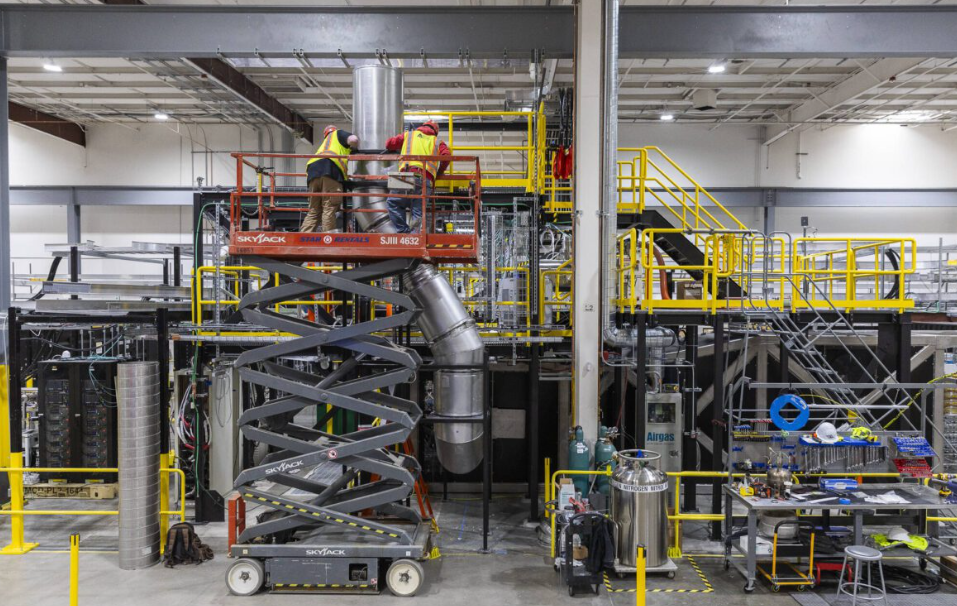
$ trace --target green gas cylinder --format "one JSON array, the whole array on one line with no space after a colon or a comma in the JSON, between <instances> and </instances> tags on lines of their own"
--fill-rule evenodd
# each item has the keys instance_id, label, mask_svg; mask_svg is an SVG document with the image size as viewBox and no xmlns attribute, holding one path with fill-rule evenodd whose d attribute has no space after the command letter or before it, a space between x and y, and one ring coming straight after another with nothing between
<instances>
[{"instance_id":1,"label":"green gas cylinder","mask_svg":"<svg viewBox=\"0 0 957 606\"><path fill-rule=\"evenodd\" d=\"M590 468L590 454L587 445L584 441L583 430L582 426L578 426L573 429L573 434L568 447L568 464L569 470L578 471L588 471ZM583 497L588 497L588 488L591 478L586 475L575 475L573 478L576 490L581 493Z\"/></svg>"},{"instance_id":2,"label":"green gas cylinder","mask_svg":"<svg viewBox=\"0 0 957 606\"><path fill-rule=\"evenodd\" d=\"M598 472L608 467L615 468L615 463L613 460L613 456L616 451L613 441L618 435L617 428L601 426L599 430L599 440L596 442L594 456L595 468ZM608 476L598 475L595 484L595 491L608 496L610 488Z\"/></svg>"}]
</instances>

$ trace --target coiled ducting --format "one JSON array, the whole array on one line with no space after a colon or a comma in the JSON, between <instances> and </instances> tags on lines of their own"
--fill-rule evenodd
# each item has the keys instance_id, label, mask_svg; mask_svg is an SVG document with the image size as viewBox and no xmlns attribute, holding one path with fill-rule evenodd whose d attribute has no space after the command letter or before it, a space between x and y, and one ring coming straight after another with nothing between
<instances>
[{"instance_id":1,"label":"coiled ducting","mask_svg":"<svg viewBox=\"0 0 957 606\"><path fill-rule=\"evenodd\" d=\"M423 264L407 275L410 295L422 312L416 322L433 353L435 364L441 366L475 366L483 363L484 347L476 325L448 282L431 265ZM386 141L403 130L403 81L401 71L387 66L369 65L356 68L354 72L353 132L358 136L364 149L384 149ZM440 370L435 373L435 410L437 414L454 417L473 417L482 414L484 373L474 368L458 370ZM481 423L441 423L435 425L436 444L439 460L446 469L454 473L466 473L476 468L483 459L482 444L483 427ZM394 227L386 215L378 213L355 213L369 219L357 219L360 227L367 231L394 232ZM386 174L386 167L377 163L355 168L362 174ZM386 211L385 198L370 198L363 202L366 208Z\"/></svg>"},{"instance_id":2,"label":"coiled ducting","mask_svg":"<svg viewBox=\"0 0 957 606\"><path fill-rule=\"evenodd\" d=\"M158 364L154 362L131 362L117 365L116 389L118 413L119 509L119 567L125 570L142 569L156 564L160 558L160 475L159 466L160 444L160 390Z\"/></svg>"}]
</instances>

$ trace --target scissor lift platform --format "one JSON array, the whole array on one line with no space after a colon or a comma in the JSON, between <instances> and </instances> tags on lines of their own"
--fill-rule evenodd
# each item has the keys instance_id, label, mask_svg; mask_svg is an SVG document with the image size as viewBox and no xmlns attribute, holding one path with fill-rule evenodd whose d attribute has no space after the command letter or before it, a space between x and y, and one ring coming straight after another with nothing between
<instances>
[{"instance_id":1,"label":"scissor lift platform","mask_svg":"<svg viewBox=\"0 0 957 606\"><path fill-rule=\"evenodd\" d=\"M231 197L229 254L237 256L257 256L293 262L315 261L360 262L401 258L450 263L477 263L480 245L479 220L481 205L481 172L478 158L471 156L411 156L356 154L340 158L350 163L400 164L404 161L454 162L458 172L442 177L447 186L429 192L420 180L416 186L404 172L404 180L393 175L352 174L349 181L358 186L356 191L332 192L292 192L277 186L277 178L306 177L305 173L276 173L260 165L278 158L304 161L314 157L294 154L238 154L232 154L237 162L237 183ZM321 197L339 197L341 211L360 225L389 225L384 206L378 206L385 195L405 200L421 212L421 221L417 230L410 233L382 233L374 228L368 231L302 232L275 230L279 217L299 216L309 210L309 201ZM259 184L254 192L245 187L244 170L255 170ZM408 181L408 186L385 193L390 187ZM346 229L353 223L349 220L344 222Z\"/></svg>"},{"instance_id":2,"label":"scissor lift platform","mask_svg":"<svg viewBox=\"0 0 957 606\"><path fill-rule=\"evenodd\" d=\"M471 263L477 261L478 253L477 238L471 234L422 234L336 233L270 232L265 231L253 232L236 231L232 234L229 253L238 256L257 256L294 261L321 261L356 262L400 258L412 258L433 261Z\"/></svg>"}]
</instances>

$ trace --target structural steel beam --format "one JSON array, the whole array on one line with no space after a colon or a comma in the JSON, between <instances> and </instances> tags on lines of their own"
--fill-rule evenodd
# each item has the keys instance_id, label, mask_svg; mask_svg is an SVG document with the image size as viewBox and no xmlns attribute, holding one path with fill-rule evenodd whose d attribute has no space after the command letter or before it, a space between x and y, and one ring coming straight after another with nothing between
<instances>
[{"instance_id":1,"label":"structural steel beam","mask_svg":"<svg viewBox=\"0 0 957 606\"><path fill-rule=\"evenodd\" d=\"M240 56L249 57L287 56L298 51L310 57L372 58L376 59L438 57L470 59L494 59L507 64L509 57L528 58L533 50L542 50L547 58L571 58L574 41L574 23L572 7L346 7L339 8L222 6L131 6L75 5L6 6L0 7L0 53L8 56L164 58Z\"/></svg>"},{"instance_id":2,"label":"structural steel beam","mask_svg":"<svg viewBox=\"0 0 957 606\"><path fill-rule=\"evenodd\" d=\"M572 7L325 7L4 5L0 10L0 53L8 56L165 58L237 56L252 57L286 56L301 50L309 56L377 59L437 57L498 59L507 62L509 57L528 57L533 50L542 50L546 58L568 58L573 55L575 18ZM791 7L652 7L634 6L621 8L621 57L725 58L758 57L957 57L957 6Z\"/></svg>"},{"instance_id":3,"label":"structural steel beam","mask_svg":"<svg viewBox=\"0 0 957 606\"><path fill-rule=\"evenodd\" d=\"M84 129L78 124L11 101L7 103L9 108L9 120L56 137L83 147L86 145L86 135Z\"/></svg>"},{"instance_id":4,"label":"structural steel beam","mask_svg":"<svg viewBox=\"0 0 957 606\"><path fill-rule=\"evenodd\" d=\"M6 311L12 301L12 285L11 272L12 268L10 222L10 172L9 149L9 115L9 111L8 66L6 58L0 57L0 311Z\"/></svg>"},{"instance_id":5,"label":"structural steel beam","mask_svg":"<svg viewBox=\"0 0 957 606\"><path fill-rule=\"evenodd\" d=\"M623 7L620 21L621 57L719 58L796 57L832 58L863 57L926 57L957 56L957 6L840 6L830 7L790 6L682 7Z\"/></svg>"},{"instance_id":6,"label":"structural steel beam","mask_svg":"<svg viewBox=\"0 0 957 606\"><path fill-rule=\"evenodd\" d=\"M724 206L731 208L799 208L882 207L935 208L957 207L957 189L895 189L873 190L763 188L713 188L709 190ZM82 206L191 206L196 189L187 187L83 186L14 186L11 192L11 205L50 205L63 206L71 204L74 190L76 194L76 204Z\"/></svg>"},{"instance_id":7,"label":"structural steel beam","mask_svg":"<svg viewBox=\"0 0 957 606\"><path fill-rule=\"evenodd\" d=\"M767 134L764 145L770 145L790 132L800 130L805 130L811 125L802 123L811 122L824 114L861 95L870 92L888 81L920 65L926 59L918 58L893 58L879 60L868 66L862 66L861 70L810 99L788 110L783 119L793 125L772 125L767 128Z\"/></svg>"},{"instance_id":8,"label":"structural steel beam","mask_svg":"<svg viewBox=\"0 0 957 606\"><path fill-rule=\"evenodd\" d=\"M184 60L247 103L254 106L294 134L310 144L314 142L313 128L310 122L299 113L294 111L270 95L258 85L227 63L217 58L190 57Z\"/></svg>"}]
</instances>

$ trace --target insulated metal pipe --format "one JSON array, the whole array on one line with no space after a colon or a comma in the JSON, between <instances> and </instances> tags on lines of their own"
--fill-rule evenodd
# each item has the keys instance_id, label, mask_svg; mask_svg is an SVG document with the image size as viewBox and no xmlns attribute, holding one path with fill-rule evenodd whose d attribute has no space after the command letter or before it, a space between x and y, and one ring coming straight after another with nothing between
<instances>
[{"instance_id":1,"label":"insulated metal pipe","mask_svg":"<svg viewBox=\"0 0 957 606\"><path fill-rule=\"evenodd\" d=\"M484 359L484 346L476 325L449 283L432 265L423 264L405 276L409 286L409 295L422 310L417 323L433 354L436 365L447 367L463 366L461 370L453 368L435 371L435 409L437 414L452 417L476 417L482 414L484 383L484 373L475 367L482 364ZM402 75L400 70L382 65L367 65L354 70L353 131L360 139L364 149L384 149L387 139L401 132L403 127L402 102ZM440 423L435 426L437 453L442 466L454 473L467 473L476 468L483 459L482 443L483 427L482 423ZM360 229L393 234L395 229L388 217L384 198L366 198L363 204L382 213L357 213ZM366 163L355 168L356 174L386 174L389 168L383 163Z\"/></svg>"},{"instance_id":2,"label":"insulated metal pipe","mask_svg":"<svg viewBox=\"0 0 957 606\"><path fill-rule=\"evenodd\" d=\"M603 224L602 245L604 249L602 273L602 293L604 309L602 313L602 337L605 344L615 347L633 346L636 342L631 331L619 329L613 323L614 311L612 303L615 299L615 284L617 228L617 199L618 97L618 64L619 36L618 32L619 0L605 0L604 33L605 42L602 98L603 102L603 147L602 152L603 194L602 199L603 213Z\"/></svg>"},{"instance_id":3,"label":"insulated metal pipe","mask_svg":"<svg viewBox=\"0 0 957 606\"><path fill-rule=\"evenodd\" d=\"M160 387L159 370L157 362L132 362L118 365L116 388L118 412L119 504L119 564L121 569L128 570L142 569L158 563L160 556Z\"/></svg>"},{"instance_id":4,"label":"insulated metal pipe","mask_svg":"<svg viewBox=\"0 0 957 606\"><path fill-rule=\"evenodd\" d=\"M384 152L387 140L403 131L403 75L399 69L381 65L358 66L354 71L353 120L353 133L359 137L361 149ZM355 197L354 204L356 209L373 210L377 212L358 212L354 214L359 227L362 231L372 231L382 233L395 233L395 228L388 217L385 197ZM353 175L382 175L387 174L390 162L353 162L349 173ZM386 195L387 189L383 186L365 185L353 188L357 192L380 192Z\"/></svg>"}]
</instances>

